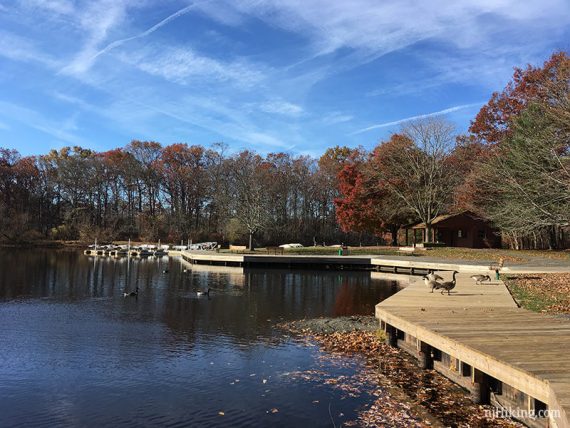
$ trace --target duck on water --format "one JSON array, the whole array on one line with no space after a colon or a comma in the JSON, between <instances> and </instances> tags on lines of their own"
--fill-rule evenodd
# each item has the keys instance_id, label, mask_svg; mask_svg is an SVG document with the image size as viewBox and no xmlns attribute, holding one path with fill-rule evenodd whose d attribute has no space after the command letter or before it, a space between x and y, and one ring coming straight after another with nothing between
<instances>
[{"instance_id":1,"label":"duck on water","mask_svg":"<svg viewBox=\"0 0 570 428\"><path fill-rule=\"evenodd\" d=\"M137 285L135 291L129 292L125 292L123 293L123 297L137 297L139 292L139 288Z\"/></svg>"}]
</instances>

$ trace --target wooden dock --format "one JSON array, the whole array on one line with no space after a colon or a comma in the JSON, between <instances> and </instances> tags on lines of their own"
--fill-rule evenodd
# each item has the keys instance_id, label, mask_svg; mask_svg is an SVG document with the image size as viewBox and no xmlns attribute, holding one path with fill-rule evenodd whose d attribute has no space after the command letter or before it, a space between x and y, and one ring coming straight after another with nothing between
<instances>
[{"instance_id":1,"label":"wooden dock","mask_svg":"<svg viewBox=\"0 0 570 428\"><path fill-rule=\"evenodd\" d=\"M451 271L456 270L460 272L483 273L488 273L488 264L461 264L455 263L422 261L410 256L400 257L359 256L311 255L276 255L225 253L183 251L178 254L187 261L194 264L203 264L248 267L266 267L271 266L293 268L307 268L368 270L383 272L414 274L425 274L428 270Z\"/></svg>"},{"instance_id":2,"label":"wooden dock","mask_svg":"<svg viewBox=\"0 0 570 428\"><path fill-rule=\"evenodd\" d=\"M181 254L184 260L194 264L204 264L249 267L268 267L303 268L340 269L371 269L370 257L348 256L294 255L268 255L229 253L224 253L220 254L207 252L201 252L183 251Z\"/></svg>"},{"instance_id":3,"label":"wooden dock","mask_svg":"<svg viewBox=\"0 0 570 428\"><path fill-rule=\"evenodd\" d=\"M570 321L525 310L518 307L501 280L477 286L468 274L458 274L456 288L448 295L441 295L437 290L432 294L419 278L406 288L376 306L376 316L388 334L391 344L402 347L419 358L421 366L436 369L471 391L475 401L488 402L507 408L538 412L547 409L551 414L545 418L519 418L530 426L541 426L570 427L568 419L570 412Z\"/></svg>"}]
</instances>

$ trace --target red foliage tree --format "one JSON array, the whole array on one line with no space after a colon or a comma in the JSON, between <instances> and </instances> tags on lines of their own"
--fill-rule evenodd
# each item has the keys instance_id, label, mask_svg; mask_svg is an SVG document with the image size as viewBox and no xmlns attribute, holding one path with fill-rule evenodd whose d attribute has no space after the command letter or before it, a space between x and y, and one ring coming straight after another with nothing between
<instances>
[{"instance_id":1,"label":"red foliage tree","mask_svg":"<svg viewBox=\"0 0 570 428\"><path fill-rule=\"evenodd\" d=\"M453 193L453 199L451 208L451 212L471 211L479 214L483 214L481 208L486 197L485 191L480 187L478 178L480 173L480 166L492 154L492 149L481 142L474 136L461 136L457 138L457 144L454 149L450 154L447 161L451 168L456 174L458 178L458 184Z\"/></svg>"},{"instance_id":2,"label":"red foliage tree","mask_svg":"<svg viewBox=\"0 0 570 428\"><path fill-rule=\"evenodd\" d=\"M394 198L387 181L376 174L377 170L388 168L384 161L393 151L402 149L402 144L409 144L409 140L399 135L393 135L390 141L378 146L368 159L364 159L360 156L354 157L351 162L347 162L343 168L338 174L338 186L341 196L335 199L337 221L344 232L368 232L380 237L386 232L391 232L391 245L397 245L397 234L401 224L405 223L409 216L409 210L398 200Z\"/></svg>"},{"instance_id":3,"label":"red foliage tree","mask_svg":"<svg viewBox=\"0 0 570 428\"><path fill-rule=\"evenodd\" d=\"M469 131L483 141L490 143L497 143L510 134L512 121L530 102L535 101L543 102L547 100L552 86L564 82L568 83L570 76L570 58L566 52L556 52L544 63L542 68L529 65L525 69L515 68L513 78L501 92L494 92L487 104L483 106L471 124Z\"/></svg>"},{"instance_id":4,"label":"red foliage tree","mask_svg":"<svg viewBox=\"0 0 570 428\"><path fill-rule=\"evenodd\" d=\"M378 202L372 193L370 187L366 184L366 179L362 172L362 165L353 163L345 165L338 175L338 184L340 192L342 196L334 200L336 211L336 215L338 223L344 232L370 232L376 235L380 235L384 230L384 221L382 218L381 213L377 210Z\"/></svg>"}]
</instances>

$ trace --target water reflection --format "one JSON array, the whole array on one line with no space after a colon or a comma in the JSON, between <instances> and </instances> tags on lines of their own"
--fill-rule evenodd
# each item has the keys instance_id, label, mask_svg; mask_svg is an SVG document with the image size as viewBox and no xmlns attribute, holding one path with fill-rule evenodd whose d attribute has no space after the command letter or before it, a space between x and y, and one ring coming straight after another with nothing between
<instances>
[{"instance_id":1,"label":"water reflection","mask_svg":"<svg viewBox=\"0 0 570 428\"><path fill-rule=\"evenodd\" d=\"M369 272L292 271L193 266L191 270L179 260L165 258L134 259L90 258L74 251L36 250L0 250L0 322L3 328L0 334L0 397L0 426L19 424L110 425L139 424L224 425L217 413L223 409L235 426L268 425L330 425L328 403L332 401L347 416L359 406L358 400L341 400L335 392L315 389L315 385L291 385L282 373L314 367L316 350L300 346L274 327L276 322L303 318L373 313L375 304L397 291L397 282L372 277ZM122 293L139 286L139 298L123 298ZM210 298L197 296L195 291L210 287ZM280 408L278 415L266 414L267 408Z\"/></svg>"}]
</instances>

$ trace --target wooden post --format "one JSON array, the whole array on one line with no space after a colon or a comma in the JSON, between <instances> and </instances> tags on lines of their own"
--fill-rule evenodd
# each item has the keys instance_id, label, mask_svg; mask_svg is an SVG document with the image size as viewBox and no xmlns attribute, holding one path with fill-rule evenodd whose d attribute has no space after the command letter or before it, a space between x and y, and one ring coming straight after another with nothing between
<instances>
[{"instance_id":1,"label":"wooden post","mask_svg":"<svg viewBox=\"0 0 570 428\"><path fill-rule=\"evenodd\" d=\"M393 347L397 347L397 330L393 326L386 324L386 333L387 337L386 340L386 344Z\"/></svg>"},{"instance_id":2,"label":"wooden post","mask_svg":"<svg viewBox=\"0 0 570 428\"><path fill-rule=\"evenodd\" d=\"M487 404L489 401L489 392L488 379L486 374L480 371L473 367L472 372L472 377L471 400L476 404Z\"/></svg>"},{"instance_id":3,"label":"wooden post","mask_svg":"<svg viewBox=\"0 0 570 428\"><path fill-rule=\"evenodd\" d=\"M433 362L431 346L430 346L424 342L420 342L419 356L419 360L418 364L421 369L429 369L433 368Z\"/></svg>"}]
</instances>

